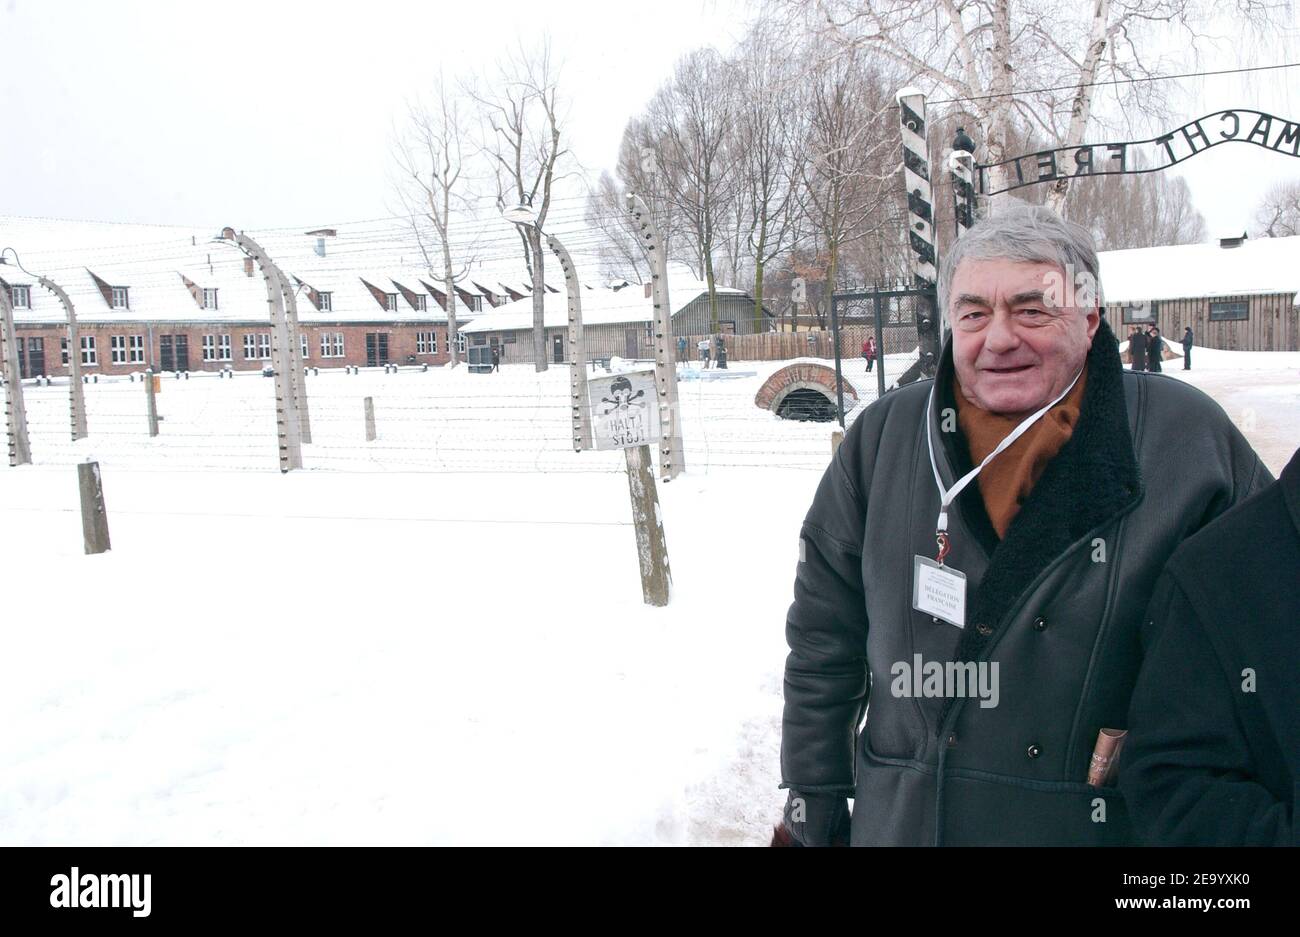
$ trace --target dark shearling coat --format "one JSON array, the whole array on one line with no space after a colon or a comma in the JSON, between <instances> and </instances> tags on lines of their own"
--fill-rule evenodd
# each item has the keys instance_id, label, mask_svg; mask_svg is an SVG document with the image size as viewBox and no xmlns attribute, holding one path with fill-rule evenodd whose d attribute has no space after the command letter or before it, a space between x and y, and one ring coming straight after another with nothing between
<instances>
[{"instance_id":1,"label":"dark shearling coat","mask_svg":"<svg viewBox=\"0 0 1300 937\"><path fill-rule=\"evenodd\" d=\"M1179 546L1161 579L1142 630L1144 660L1132 701L1129 738L1120 760L1121 785L1141 840L1158 845L1300 845L1296 814L1300 798L1300 451L1296 452L1278 482L1215 521Z\"/></svg>"},{"instance_id":2,"label":"dark shearling coat","mask_svg":"<svg viewBox=\"0 0 1300 937\"><path fill-rule=\"evenodd\" d=\"M933 557L939 499L927 454L925 415L932 382L936 459L947 487L970 465L960 428L940 433L942 412L953 405L951 345L944 350L937 379L903 387L871 405L853 424L827 469L801 530L802 552L788 616L780 786L791 790L786 819L796 840L808 845L827 843L850 831L852 844L1119 844L1133 841L1122 794L1113 786L1100 790L1086 784L1090 756L1100 727L1124 728L1140 658L1139 625L1157 577L1179 543L1272 479L1221 407L1199 390L1169 377L1124 371L1113 334L1103 320L1091 347L1080 419L1071 438L1050 463L1000 542L973 482L949 512L953 549L948 562L968 576L966 628L960 629L912 609L912 556ZM924 661L998 662L999 705L985 709L972 699L894 696L892 666L921 654ZM850 821L845 798L854 798Z\"/></svg>"}]
</instances>

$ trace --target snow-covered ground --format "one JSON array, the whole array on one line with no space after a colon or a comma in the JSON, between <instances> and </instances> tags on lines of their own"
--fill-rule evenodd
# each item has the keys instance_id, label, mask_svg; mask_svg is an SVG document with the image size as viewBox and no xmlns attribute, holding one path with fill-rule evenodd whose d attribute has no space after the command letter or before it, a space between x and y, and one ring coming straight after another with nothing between
<instances>
[{"instance_id":1,"label":"snow-covered ground","mask_svg":"<svg viewBox=\"0 0 1300 937\"><path fill-rule=\"evenodd\" d=\"M731 362L754 376L681 383L687 473L660 489L675 587L669 607L642 605L622 455L568 450L567 370L507 366L488 376L457 369L310 377L312 436L302 472L278 473L271 382L261 377L164 379L161 436L147 437L142 384L107 380L86 387L91 439L68 442L67 386L25 387L35 465L0 471L3 655L0 672L0 844L273 843L764 843L784 797L777 789L784 617L796 563L798 526L829 457L831 425L786 422L752 405L760 383L784 362ZM1196 351L1193 371L1167 370L1220 399L1277 473L1300 441L1300 355ZM74 465L89 456L102 464L113 552L83 556ZM361 400L375 397L379 439L365 443ZM856 360L845 368L866 401L874 396L874 380Z\"/></svg>"}]
</instances>

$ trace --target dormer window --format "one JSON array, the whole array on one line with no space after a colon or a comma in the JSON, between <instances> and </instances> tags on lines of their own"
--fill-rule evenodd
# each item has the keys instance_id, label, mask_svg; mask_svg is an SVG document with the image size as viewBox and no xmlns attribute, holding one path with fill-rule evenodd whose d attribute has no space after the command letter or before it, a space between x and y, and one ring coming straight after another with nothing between
<instances>
[{"instance_id":1,"label":"dormer window","mask_svg":"<svg viewBox=\"0 0 1300 937\"><path fill-rule=\"evenodd\" d=\"M202 308L207 309L214 310L218 309L218 290L215 288L204 288L202 291Z\"/></svg>"},{"instance_id":2,"label":"dormer window","mask_svg":"<svg viewBox=\"0 0 1300 937\"><path fill-rule=\"evenodd\" d=\"M471 310L475 312L482 312L482 297L478 295L470 297L471 301L470 306Z\"/></svg>"},{"instance_id":3,"label":"dormer window","mask_svg":"<svg viewBox=\"0 0 1300 937\"><path fill-rule=\"evenodd\" d=\"M398 293L386 293L386 310L393 312L398 312Z\"/></svg>"},{"instance_id":4,"label":"dormer window","mask_svg":"<svg viewBox=\"0 0 1300 937\"><path fill-rule=\"evenodd\" d=\"M30 286L26 285L15 285L11 287L11 298L12 304L15 309L31 309L31 299Z\"/></svg>"},{"instance_id":5,"label":"dormer window","mask_svg":"<svg viewBox=\"0 0 1300 937\"><path fill-rule=\"evenodd\" d=\"M325 312L332 311L332 292L318 292L319 304L319 310Z\"/></svg>"},{"instance_id":6,"label":"dormer window","mask_svg":"<svg viewBox=\"0 0 1300 937\"><path fill-rule=\"evenodd\" d=\"M415 307L416 311L423 312L427 312L427 295L421 294L415 294Z\"/></svg>"},{"instance_id":7,"label":"dormer window","mask_svg":"<svg viewBox=\"0 0 1300 937\"><path fill-rule=\"evenodd\" d=\"M115 286L111 288L111 308L129 309L129 288Z\"/></svg>"}]
</instances>

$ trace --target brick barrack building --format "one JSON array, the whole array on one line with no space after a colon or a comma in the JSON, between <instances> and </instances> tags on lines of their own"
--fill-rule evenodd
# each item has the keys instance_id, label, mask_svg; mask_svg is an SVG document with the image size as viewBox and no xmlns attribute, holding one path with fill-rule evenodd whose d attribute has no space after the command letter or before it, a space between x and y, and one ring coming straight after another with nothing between
<instances>
[{"instance_id":1,"label":"brick barrack building","mask_svg":"<svg viewBox=\"0 0 1300 937\"><path fill-rule=\"evenodd\" d=\"M83 374L126 374L151 368L156 371L261 370L270 359L271 331L265 282L253 263L229 243L213 240L217 232L170 227L0 217L0 246L17 250L20 267L11 253L0 266L0 284L13 300L21 377L67 375L69 354L79 353ZM401 256L401 240L394 235L387 250L371 232L349 238L332 228L289 233L252 233L288 278L296 293L305 364L322 368L447 362L450 350L444 284ZM455 285L458 324L467 324L484 311L527 297L526 273L504 277L478 269ZM46 276L65 290L74 304L80 335L79 349L68 348L65 312L58 298L38 284L36 277Z\"/></svg>"},{"instance_id":2,"label":"brick barrack building","mask_svg":"<svg viewBox=\"0 0 1300 937\"><path fill-rule=\"evenodd\" d=\"M114 375L143 371L262 371L271 357L271 327L264 280L250 259L211 232L172 227L0 217L0 247L14 247L21 262L0 263L0 284L13 300L21 377L66 376L70 354L63 305L35 279L45 275L69 293L77 315L82 373ZM390 227L383 231L325 228L288 232L250 232L288 278L295 291L305 365L319 368L446 363L451 356L445 284L412 262L419 254L406 231ZM504 363L532 362L532 296L526 271L494 271L479 263L460 276L454 290L461 357L472 346L495 346ZM651 357L653 304L648 287L620 281L612 285L583 283L585 331L589 357ZM670 276L674 335L695 339L719 334L746 335L774 328L766 307L756 323L753 299L742 290L718 287L711 304L706 286L683 269ZM546 356L550 362L567 361L567 295L549 281L544 299Z\"/></svg>"}]
</instances>

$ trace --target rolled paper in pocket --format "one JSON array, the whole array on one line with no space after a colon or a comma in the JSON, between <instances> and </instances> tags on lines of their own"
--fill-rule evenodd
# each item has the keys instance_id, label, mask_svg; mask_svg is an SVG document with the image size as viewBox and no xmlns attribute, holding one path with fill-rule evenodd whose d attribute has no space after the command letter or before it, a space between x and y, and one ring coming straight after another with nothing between
<instances>
[{"instance_id":1,"label":"rolled paper in pocket","mask_svg":"<svg viewBox=\"0 0 1300 937\"><path fill-rule=\"evenodd\" d=\"M1087 781L1089 785L1096 787L1104 787L1114 780L1117 762L1128 730L1101 728L1090 761Z\"/></svg>"}]
</instances>

